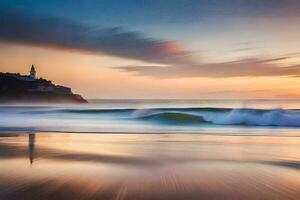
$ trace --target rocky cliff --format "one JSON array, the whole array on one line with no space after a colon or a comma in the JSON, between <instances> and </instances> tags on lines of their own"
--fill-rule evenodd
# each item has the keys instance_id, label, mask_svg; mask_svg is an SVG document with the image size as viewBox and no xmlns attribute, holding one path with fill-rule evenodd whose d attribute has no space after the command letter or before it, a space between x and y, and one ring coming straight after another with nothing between
<instances>
[{"instance_id":1,"label":"rocky cliff","mask_svg":"<svg viewBox=\"0 0 300 200\"><path fill-rule=\"evenodd\" d=\"M0 73L0 103L16 103L20 102L25 103L37 103L35 102L42 103L85 103L87 102L84 98L79 95L72 92L71 88L53 84L51 81L40 78L38 79L33 79L28 76L23 76L19 74L9 73Z\"/></svg>"}]
</instances>

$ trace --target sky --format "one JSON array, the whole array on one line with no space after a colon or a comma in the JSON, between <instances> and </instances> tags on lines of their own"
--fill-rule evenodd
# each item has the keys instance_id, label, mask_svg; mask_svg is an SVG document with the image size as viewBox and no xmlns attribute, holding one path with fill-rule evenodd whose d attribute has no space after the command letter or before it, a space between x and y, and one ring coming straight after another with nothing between
<instances>
[{"instance_id":1,"label":"sky","mask_svg":"<svg viewBox=\"0 0 300 200\"><path fill-rule=\"evenodd\" d=\"M104 0L0 0L0 71L27 74L32 64L36 66L38 76L52 81L57 84L69 86L75 92L87 98L124 99L300 99L300 1L294 0Z\"/></svg>"}]
</instances>

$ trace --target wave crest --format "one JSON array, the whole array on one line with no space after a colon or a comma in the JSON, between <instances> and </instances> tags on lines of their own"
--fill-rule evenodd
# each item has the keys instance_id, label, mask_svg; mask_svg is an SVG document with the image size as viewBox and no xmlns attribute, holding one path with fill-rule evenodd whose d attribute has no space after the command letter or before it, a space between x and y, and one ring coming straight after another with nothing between
<instances>
[{"instance_id":1,"label":"wave crest","mask_svg":"<svg viewBox=\"0 0 300 200\"><path fill-rule=\"evenodd\" d=\"M231 109L227 110L221 109L198 109L189 109L181 110L183 109L167 110L148 110L147 112L148 114L141 115L135 118L142 120L165 124L202 124L227 125L252 126L271 126L294 127L300 127L300 110L291 110L275 109L271 110L251 109Z\"/></svg>"},{"instance_id":2,"label":"wave crest","mask_svg":"<svg viewBox=\"0 0 300 200\"><path fill-rule=\"evenodd\" d=\"M247 109L234 109L229 112L225 114L216 113L216 114L210 117L205 117L206 120L210 121L215 124L226 125L243 125L264 126L287 126L300 127L300 111L289 111L281 109L267 110L261 111L263 110Z\"/></svg>"}]
</instances>

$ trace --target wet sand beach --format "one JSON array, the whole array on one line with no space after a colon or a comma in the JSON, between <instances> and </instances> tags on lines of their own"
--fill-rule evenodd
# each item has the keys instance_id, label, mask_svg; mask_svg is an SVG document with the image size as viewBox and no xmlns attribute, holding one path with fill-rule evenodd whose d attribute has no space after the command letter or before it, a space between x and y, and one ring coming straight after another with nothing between
<instances>
[{"instance_id":1,"label":"wet sand beach","mask_svg":"<svg viewBox=\"0 0 300 200\"><path fill-rule=\"evenodd\" d=\"M81 199L167 199L220 199L224 200L241 199L263 199L267 200L284 199L300 199L300 139L296 136L246 136L183 134L83 134L61 133L47 133L13 134L0 134L0 200L18 200L53 199L57 200L70 199L74 200Z\"/></svg>"}]
</instances>

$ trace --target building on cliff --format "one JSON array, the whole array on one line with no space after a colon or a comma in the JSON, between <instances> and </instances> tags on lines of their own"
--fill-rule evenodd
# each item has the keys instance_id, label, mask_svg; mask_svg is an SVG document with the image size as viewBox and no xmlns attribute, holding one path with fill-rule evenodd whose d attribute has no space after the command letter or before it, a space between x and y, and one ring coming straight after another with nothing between
<instances>
[{"instance_id":1,"label":"building on cliff","mask_svg":"<svg viewBox=\"0 0 300 200\"><path fill-rule=\"evenodd\" d=\"M36 71L34 65L32 65L30 71L30 75L29 75L32 79L36 79Z\"/></svg>"},{"instance_id":2,"label":"building on cliff","mask_svg":"<svg viewBox=\"0 0 300 200\"><path fill-rule=\"evenodd\" d=\"M4 74L7 77L13 78L21 81L33 81L37 80L36 71L34 65L32 65L28 75L21 75L18 73L1 73L4 78Z\"/></svg>"},{"instance_id":3,"label":"building on cliff","mask_svg":"<svg viewBox=\"0 0 300 200\"><path fill-rule=\"evenodd\" d=\"M32 65L29 72L29 75L22 75L18 73L0 73L0 102L3 101L58 101L81 102L88 102L80 96L72 92L71 88L59 85L54 84L49 80L41 78L37 78L37 73L34 65Z\"/></svg>"}]
</instances>

